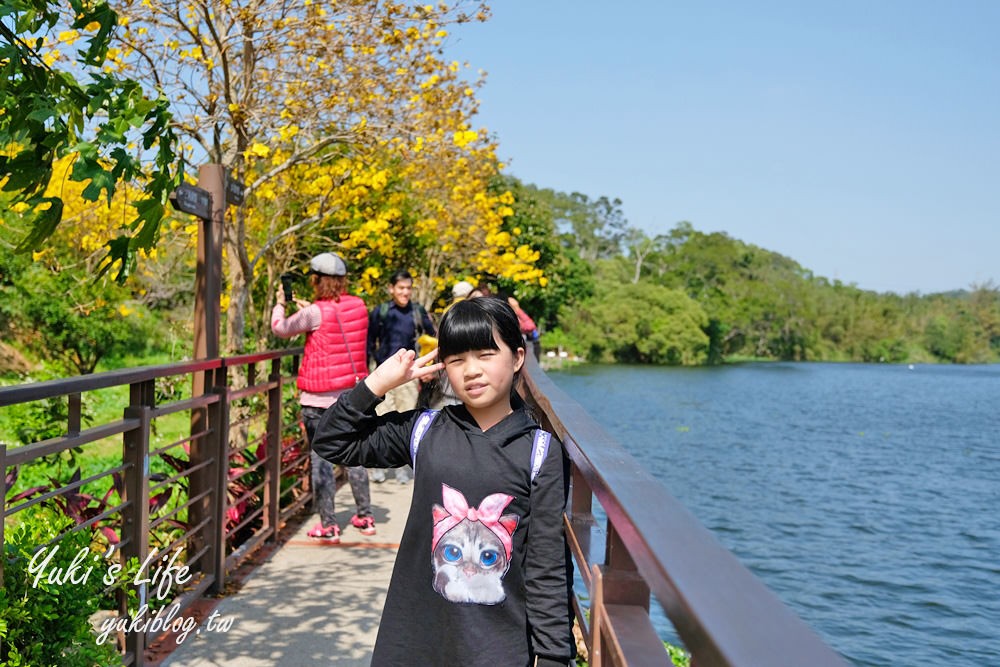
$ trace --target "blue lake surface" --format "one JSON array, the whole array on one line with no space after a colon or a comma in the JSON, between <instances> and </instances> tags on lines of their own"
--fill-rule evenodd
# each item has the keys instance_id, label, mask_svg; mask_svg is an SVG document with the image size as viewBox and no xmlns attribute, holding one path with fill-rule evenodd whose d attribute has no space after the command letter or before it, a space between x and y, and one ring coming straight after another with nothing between
<instances>
[{"instance_id":1,"label":"blue lake surface","mask_svg":"<svg viewBox=\"0 0 1000 667\"><path fill-rule=\"evenodd\" d=\"M1000 665L1000 366L926 366L806 363L751 363L712 368L659 368L632 366L582 366L548 373L556 385L576 400L777 595L853 665ZM666 640L676 636L658 608L653 619Z\"/></svg>"}]
</instances>

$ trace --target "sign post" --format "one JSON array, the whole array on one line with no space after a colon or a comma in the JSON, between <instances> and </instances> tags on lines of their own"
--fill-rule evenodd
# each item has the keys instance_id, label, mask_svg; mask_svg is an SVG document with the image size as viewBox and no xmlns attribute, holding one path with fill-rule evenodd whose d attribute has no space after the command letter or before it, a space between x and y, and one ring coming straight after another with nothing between
<instances>
[{"instance_id":1,"label":"sign post","mask_svg":"<svg viewBox=\"0 0 1000 667\"><path fill-rule=\"evenodd\" d=\"M195 281L194 330L194 359L213 359L220 356L220 337L223 234L227 204L242 201L244 187L228 177L225 168L219 164L201 165L197 187L185 184L176 188L171 198L176 209L198 216L197 263ZM198 407L191 410L190 464L195 470L189 481L189 498L202 497L188 508L190 525L203 525L204 529L191 535L190 553L204 553L194 567L214 579L212 590L220 589L224 580L225 544L224 531L228 444L224 435L228 430L221 424L210 424L208 407ZM215 377L203 371L193 375L192 397L203 396L212 390L210 378ZM214 415L226 415L229 411L213 405Z\"/></svg>"}]
</instances>

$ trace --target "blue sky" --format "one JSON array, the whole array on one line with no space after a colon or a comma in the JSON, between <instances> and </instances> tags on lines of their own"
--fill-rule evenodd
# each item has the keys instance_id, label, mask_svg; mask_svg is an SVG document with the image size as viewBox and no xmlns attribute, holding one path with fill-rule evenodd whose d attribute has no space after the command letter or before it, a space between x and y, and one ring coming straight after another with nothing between
<instances>
[{"instance_id":1,"label":"blue sky","mask_svg":"<svg viewBox=\"0 0 1000 667\"><path fill-rule=\"evenodd\" d=\"M445 54L488 72L478 122L497 136L508 173L541 187L621 199L628 222L652 234L666 232L683 219L702 232L723 231L740 240L784 254L819 275L870 290L933 293L1000 278L1000 1L931 2L891 0L804 2L604 2L553 0L494 0L491 21L453 29Z\"/></svg>"}]
</instances>

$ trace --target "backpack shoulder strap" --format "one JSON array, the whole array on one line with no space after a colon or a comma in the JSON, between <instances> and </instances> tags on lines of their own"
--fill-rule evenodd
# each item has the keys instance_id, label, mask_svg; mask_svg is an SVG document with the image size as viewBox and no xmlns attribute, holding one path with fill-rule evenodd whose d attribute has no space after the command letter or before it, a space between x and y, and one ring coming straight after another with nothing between
<instances>
[{"instance_id":1,"label":"backpack shoulder strap","mask_svg":"<svg viewBox=\"0 0 1000 667\"><path fill-rule=\"evenodd\" d=\"M417 302L413 302L412 315L413 315L415 331L417 336L423 335L425 333L423 323L423 317L426 313L426 312L422 305Z\"/></svg>"},{"instance_id":2,"label":"backpack shoulder strap","mask_svg":"<svg viewBox=\"0 0 1000 667\"><path fill-rule=\"evenodd\" d=\"M378 314L379 322L380 326L383 325L387 317L390 305L389 302L384 302L379 305L378 310Z\"/></svg>"},{"instance_id":3,"label":"backpack shoulder strap","mask_svg":"<svg viewBox=\"0 0 1000 667\"><path fill-rule=\"evenodd\" d=\"M417 454L421 440L435 418L438 414L438 410L424 410L418 418L411 433L410 443L411 463L415 472Z\"/></svg>"},{"instance_id":4,"label":"backpack shoulder strap","mask_svg":"<svg viewBox=\"0 0 1000 667\"><path fill-rule=\"evenodd\" d=\"M551 433L538 428L535 432L532 448L532 453L531 457L532 461L530 480L533 481L537 475L546 457L551 439Z\"/></svg>"}]
</instances>

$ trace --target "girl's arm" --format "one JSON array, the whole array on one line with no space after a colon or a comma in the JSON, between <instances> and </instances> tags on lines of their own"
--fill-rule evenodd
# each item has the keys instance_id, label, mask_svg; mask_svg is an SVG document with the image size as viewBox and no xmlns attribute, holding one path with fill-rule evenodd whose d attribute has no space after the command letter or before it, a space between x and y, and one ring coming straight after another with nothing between
<instances>
[{"instance_id":1,"label":"girl's arm","mask_svg":"<svg viewBox=\"0 0 1000 667\"><path fill-rule=\"evenodd\" d=\"M341 395L337 401L325 411L316 431L311 447L321 457L335 464L374 467L396 467L410 463L409 448L409 437L415 417L413 410L405 413L391 412L378 417L375 413L375 406L382 400L368 388L365 382L360 382L354 389Z\"/></svg>"},{"instance_id":2,"label":"girl's arm","mask_svg":"<svg viewBox=\"0 0 1000 667\"><path fill-rule=\"evenodd\" d=\"M527 613L533 651L538 657L538 665L567 665L575 654L575 643L572 636L571 596L572 592L572 563L564 534L563 518L568 492L568 462L565 458L561 444L553 437L546 459L532 484L530 501L531 509L531 522L526 540L525 579Z\"/></svg>"},{"instance_id":3,"label":"girl's arm","mask_svg":"<svg viewBox=\"0 0 1000 667\"><path fill-rule=\"evenodd\" d=\"M351 391L342 395L323 415L311 446L321 457L336 464L361 465L372 467L394 467L410 463L409 438L417 412L413 411L402 413L392 412L380 417L375 414L375 407L388 391L412 379L424 377L442 369L440 363L423 366L436 357L437 350L417 359L412 350L400 350L389 358Z\"/></svg>"}]
</instances>

